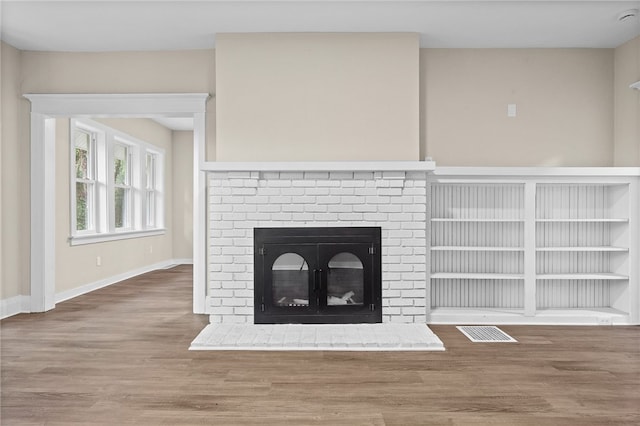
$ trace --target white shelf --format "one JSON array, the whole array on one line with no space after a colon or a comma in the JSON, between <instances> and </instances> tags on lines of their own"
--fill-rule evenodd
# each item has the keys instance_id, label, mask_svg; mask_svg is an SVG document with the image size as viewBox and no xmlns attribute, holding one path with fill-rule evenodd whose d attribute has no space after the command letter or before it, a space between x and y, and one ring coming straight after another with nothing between
<instances>
[{"instance_id":1,"label":"white shelf","mask_svg":"<svg viewBox=\"0 0 640 426\"><path fill-rule=\"evenodd\" d=\"M467 222L490 223L495 223L516 222L524 222L524 219L497 218L431 218L431 222Z\"/></svg>"},{"instance_id":2,"label":"white shelf","mask_svg":"<svg viewBox=\"0 0 640 426\"><path fill-rule=\"evenodd\" d=\"M485 324L489 325L504 324L538 325L543 324L584 325L627 325L632 324L629 314L613 308L596 308L538 309L533 316L525 316L522 309L484 308L470 307L466 308L444 307L436 307L431 310L429 324Z\"/></svg>"},{"instance_id":3,"label":"white shelf","mask_svg":"<svg viewBox=\"0 0 640 426\"><path fill-rule=\"evenodd\" d=\"M630 219L626 218L599 218L583 219L557 218L552 219L536 219L536 222L541 223L628 223Z\"/></svg>"},{"instance_id":4,"label":"white shelf","mask_svg":"<svg viewBox=\"0 0 640 426\"><path fill-rule=\"evenodd\" d=\"M225 172L236 171L253 172L276 171L280 172L295 171L351 171L399 171L406 172L413 171L432 172L435 168L435 162L431 161L306 161L302 162L206 162L202 164L201 171L221 171Z\"/></svg>"},{"instance_id":5,"label":"white shelf","mask_svg":"<svg viewBox=\"0 0 640 426\"><path fill-rule=\"evenodd\" d=\"M437 251L486 251L491 252L502 251L513 252L524 251L524 247L503 247L481 246L432 246L430 250Z\"/></svg>"},{"instance_id":6,"label":"white shelf","mask_svg":"<svg viewBox=\"0 0 640 426\"><path fill-rule=\"evenodd\" d=\"M431 279L457 279L480 280L517 280L524 279L524 274L513 274L491 273L446 273L440 272L431 274Z\"/></svg>"},{"instance_id":7,"label":"white shelf","mask_svg":"<svg viewBox=\"0 0 640 426\"><path fill-rule=\"evenodd\" d=\"M627 280L630 278L627 276L618 274L610 273L565 273L561 274L540 274L536 275L536 279L541 280Z\"/></svg>"},{"instance_id":8,"label":"white shelf","mask_svg":"<svg viewBox=\"0 0 640 426\"><path fill-rule=\"evenodd\" d=\"M624 247L602 246L567 246L563 247L537 247L535 251L542 252L627 252L630 250Z\"/></svg>"}]
</instances>

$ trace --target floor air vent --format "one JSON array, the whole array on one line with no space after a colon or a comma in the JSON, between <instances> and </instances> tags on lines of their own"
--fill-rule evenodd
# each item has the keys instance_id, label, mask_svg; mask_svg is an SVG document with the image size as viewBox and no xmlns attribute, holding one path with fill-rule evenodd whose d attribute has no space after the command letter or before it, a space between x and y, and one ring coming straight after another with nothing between
<instances>
[{"instance_id":1,"label":"floor air vent","mask_svg":"<svg viewBox=\"0 0 640 426\"><path fill-rule=\"evenodd\" d=\"M499 342L518 342L513 338L495 326L457 326L456 328L469 338L473 342L488 342L492 343Z\"/></svg>"}]
</instances>

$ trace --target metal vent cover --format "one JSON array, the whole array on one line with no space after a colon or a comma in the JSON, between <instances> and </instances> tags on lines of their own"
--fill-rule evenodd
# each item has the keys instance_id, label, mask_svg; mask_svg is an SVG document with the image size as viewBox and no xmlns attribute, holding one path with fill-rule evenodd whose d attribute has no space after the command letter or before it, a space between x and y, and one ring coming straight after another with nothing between
<instances>
[{"instance_id":1,"label":"metal vent cover","mask_svg":"<svg viewBox=\"0 0 640 426\"><path fill-rule=\"evenodd\" d=\"M495 326L455 326L459 330L473 342L483 342L487 343L506 342L516 342L518 341Z\"/></svg>"}]
</instances>

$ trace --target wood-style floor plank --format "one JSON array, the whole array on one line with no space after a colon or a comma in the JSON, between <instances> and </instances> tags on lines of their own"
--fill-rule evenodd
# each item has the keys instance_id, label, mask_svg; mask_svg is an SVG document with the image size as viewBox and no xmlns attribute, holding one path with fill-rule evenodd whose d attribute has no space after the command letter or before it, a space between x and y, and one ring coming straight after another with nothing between
<instances>
[{"instance_id":1,"label":"wood-style floor plank","mask_svg":"<svg viewBox=\"0 0 640 426\"><path fill-rule=\"evenodd\" d=\"M485 344L473 343L452 326L431 326L445 344L446 352L238 352L187 351L190 343L208 321L208 317L191 314L191 267L181 266L172 269L152 272L60 304L49 313L13 316L0 322L1 353L0 424L5 425L331 425L544 425L640 425L640 327L501 326L520 343Z\"/></svg>"}]
</instances>

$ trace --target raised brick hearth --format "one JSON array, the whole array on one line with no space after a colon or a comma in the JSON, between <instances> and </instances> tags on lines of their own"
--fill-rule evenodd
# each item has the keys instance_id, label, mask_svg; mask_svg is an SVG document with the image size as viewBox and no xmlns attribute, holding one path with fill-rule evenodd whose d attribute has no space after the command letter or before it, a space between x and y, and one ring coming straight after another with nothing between
<instances>
[{"instance_id":1,"label":"raised brick hearth","mask_svg":"<svg viewBox=\"0 0 640 426\"><path fill-rule=\"evenodd\" d=\"M262 227L380 226L382 230L382 290L383 322L410 323L425 323L427 300L427 211L428 189L425 171L340 171L334 172L217 171L208 173L208 310L212 322L254 323L253 228Z\"/></svg>"}]
</instances>

